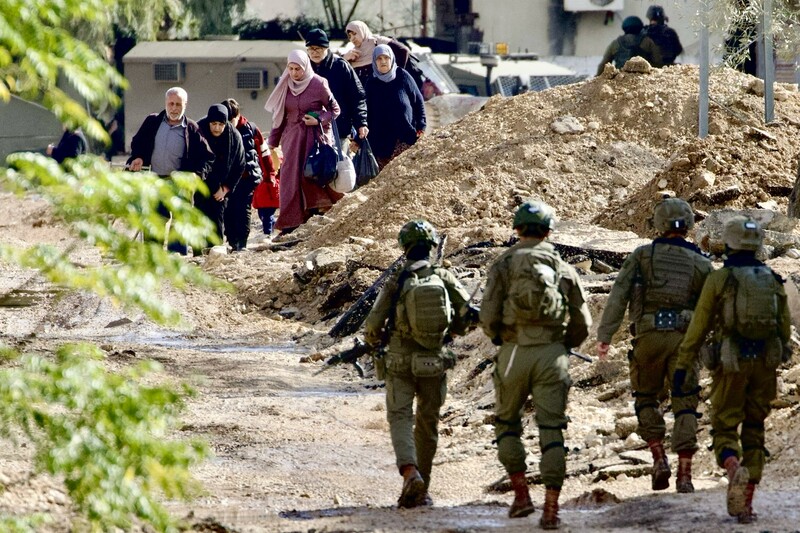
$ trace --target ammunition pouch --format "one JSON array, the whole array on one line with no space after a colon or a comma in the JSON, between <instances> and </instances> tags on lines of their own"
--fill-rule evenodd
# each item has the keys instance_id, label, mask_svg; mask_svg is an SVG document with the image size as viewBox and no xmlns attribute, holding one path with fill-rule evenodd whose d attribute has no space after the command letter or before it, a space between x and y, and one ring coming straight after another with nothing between
<instances>
[{"instance_id":1,"label":"ammunition pouch","mask_svg":"<svg viewBox=\"0 0 800 533\"><path fill-rule=\"evenodd\" d=\"M699 359L702 365L708 370L713 371L719 367L720 363L720 343L716 342L709 342L700 347L699 354Z\"/></svg>"},{"instance_id":2,"label":"ammunition pouch","mask_svg":"<svg viewBox=\"0 0 800 533\"><path fill-rule=\"evenodd\" d=\"M430 378L442 376L447 368L444 350L437 352L416 352L412 353L411 368L412 373L415 377L422 378Z\"/></svg>"},{"instance_id":3,"label":"ammunition pouch","mask_svg":"<svg viewBox=\"0 0 800 533\"><path fill-rule=\"evenodd\" d=\"M373 356L373 361L376 377L380 381L385 380L386 372L386 359L385 354L383 350L378 350Z\"/></svg>"}]
</instances>

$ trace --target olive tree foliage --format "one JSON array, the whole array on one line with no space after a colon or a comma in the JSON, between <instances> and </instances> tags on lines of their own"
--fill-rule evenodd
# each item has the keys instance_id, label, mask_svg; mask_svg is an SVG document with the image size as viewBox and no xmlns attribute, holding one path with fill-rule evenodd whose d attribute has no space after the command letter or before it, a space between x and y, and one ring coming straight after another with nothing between
<instances>
[{"instance_id":1,"label":"olive tree foliage","mask_svg":"<svg viewBox=\"0 0 800 533\"><path fill-rule=\"evenodd\" d=\"M707 10L709 30L717 31L726 36L724 55L726 65L735 68L752 59L751 54L762 21L766 3L765 0L700 0L699 11ZM796 0L771 0L771 33L776 54L780 57L794 58L797 54L800 44L800 3ZM700 15L696 20L701 21Z\"/></svg>"},{"instance_id":2,"label":"olive tree foliage","mask_svg":"<svg viewBox=\"0 0 800 533\"><path fill-rule=\"evenodd\" d=\"M32 445L35 469L64 480L66 491L81 517L76 530L106 531L138 524L157 531L175 531L175 523L160 502L162 498L188 498L199 488L189 475L189 468L208 453L204 444L187 440L170 441L189 389L158 383L166 381L151 375L159 370L157 363L141 363L121 373L108 372L102 350L87 344L69 344L52 353L19 353L10 347L0 346L0 434L9 437L22 434ZM0 244L0 261L38 270L39 274L63 289L91 291L125 307L141 310L157 323L178 324L181 316L163 301L165 286L221 288L225 285L183 259L166 253L161 243L176 239L196 248L214 238L214 225L191 205L194 192L209 193L203 182L193 174L177 173L168 181L151 174L113 170L103 159L87 155L60 165L42 154L19 153L9 156L0 170L0 187L23 194L33 192L50 202L52 216L70 227L74 235L73 243L58 245L41 244L22 249ZM103 128L89 116L84 105L99 106L117 102L115 91L125 84L92 38L117 23L121 8L139 9L127 0L5 0L0 3L0 106L14 95L39 101L69 127L81 126L90 138L105 139ZM0 517L1 531L37 531L44 517ZM79 265L71 260L71 251L84 241L100 250L102 261L96 265ZM85 104L76 101L56 83L65 80L75 88ZM158 205L166 205L174 216L170 225L158 214ZM139 233L150 237L145 240L132 238Z\"/></svg>"},{"instance_id":3,"label":"olive tree foliage","mask_svg":"<svg viewBox=\"0 0 800 533\"><path fill-rule=\"evenodd\" d=\"M234 16L239 17L243 14L246 7L246 0L184 0L189 11L195 20L200 37L215 34L230 34L232 31Z\"/></svg>"}]
</instances>

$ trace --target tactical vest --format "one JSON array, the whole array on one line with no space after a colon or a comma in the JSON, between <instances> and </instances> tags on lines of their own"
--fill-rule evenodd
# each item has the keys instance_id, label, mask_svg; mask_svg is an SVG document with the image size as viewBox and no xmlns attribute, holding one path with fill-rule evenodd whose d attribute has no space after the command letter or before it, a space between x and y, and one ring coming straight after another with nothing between
<instances>
[{"instance_id":1,"label":"tactical vest","mask_svg":"<svg viewBox=\"0 0 800 533\"><path fill-rule=\"evenodd\" d=\"M510 326L520 327L531 326L562 328L566 318L567 308L566 300L561 287L562 276L559 258L546 250L534 247L519 249L511 256L509 266L509 285L503 307L503 323Z\"/></svg>"},{"instance_id":2,"label":"tactical vest","mask_svg":"<svg viewBox=\"0 0 800 533\"><path fill-rule=\"evenodd\" d=\"M695 264L698 254L692 250L678 246L660 243L649 246L649 252L640 263L642 277L644 285L644 313L654 312L661 308L669 308L681 310L694 308L698 294L694 293L693 285L695 274Z\"/></svg>"},{"instance_id":3,"label":"tactical vest","mask_svg":"<svg viewBox=\"0 0 800 533\"><path fill-rule=\"evenodd\" d=\"M673 64L677 56L682 51L678 37L674 30L663 24L651 25L645 27L644 34L651 39L658 47L661 53L664 64L669 65Z\"/></svg>"}]
</instances>

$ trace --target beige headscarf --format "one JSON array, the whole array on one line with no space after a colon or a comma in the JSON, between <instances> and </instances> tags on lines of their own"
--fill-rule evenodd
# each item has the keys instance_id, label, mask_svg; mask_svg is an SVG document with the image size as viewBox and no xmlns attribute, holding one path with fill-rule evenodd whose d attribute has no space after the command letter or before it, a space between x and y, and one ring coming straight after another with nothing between
<instances>
[{"instance_id":1,"label":"beige headscarf","mask_svg":"<svg viewBox=\"0 0 800 533\"><path fill-rule=\"evenodd\" d=\"M352 31L362 39L361 45L352 49L359 51L359 58L350 62L351 66L356 67L371 65L373 51L376 45L381 44L388 44L392 39L382 36L375 36L364 22L360 21L351 21L346 27L346 31Z\"/></svg>"},{"instance_id":2,"label":"beige headscarf","mask_svg":"<svg viewBox=\"0 0 800 533\"><path fill-rule=\"evenodd\" d=\"M310 66L310 61L306 52L301 50L294 50L289 53L286 63L294 63L299 65L304 71L304 75L302 79L298 81L294 81L289 74L287 66L282 74L275 88L265 104L264 109L273 114L273 127L280 126L283 120L285 112L285 103L287 91L291 91L294 96L301 94L309 85L314 75L313 69Z\"/></svg>"}]
</instances>

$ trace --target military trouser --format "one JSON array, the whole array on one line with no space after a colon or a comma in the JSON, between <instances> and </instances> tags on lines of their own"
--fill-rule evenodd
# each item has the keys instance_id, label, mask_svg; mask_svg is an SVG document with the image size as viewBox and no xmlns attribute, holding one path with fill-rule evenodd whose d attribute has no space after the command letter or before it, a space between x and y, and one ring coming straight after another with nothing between
<instances>
[{"instance_id":1,"label":"military trouser","mask_svg":"<svg viewBox=\"0 0 800 533\"><path fill-rule=\"evenodd\" d=\"M523 409L529 394L533 399L535 410L535 419L538 426L541 455L540 469L543 482L547 488L561 488L566 472L566 466L563 431L567 426L568 419L565 414L568 391L571 383L568 371L568 354L562 343L531 346L521 346L505 342L498 354L493 377L496 398L495 417L495 429L499 460L509 474L526 471L526 452L521 439Z\"/></svg>"},{"instance_id":2,"label":"military trouser","mask_svg":"<svg viewBox=\"0 0 800 533\"><path fill-rule=\"evenodd\" d=\"M720 366L714 373L711 396L713 440L713 447L718 464L722 467L722 453L727 449L735 452L749 472L750 480L757 483L761 480L765 459L765 443L764 421L770 412L770 402L776 398L777 390L776 370L766 365L764 357L754 359L739 359L739 372L725 374ZM737 429L741 423L741 432Z\"/></svg>"},{"instance_id":3,"label":"military trouser","mask_svg":"<svg viewBox=\"0 0 800 533\"><path fill-rule=\"evenodd\" d=\"M665 387L670 389L678 355L678 349L683 339L683 333L676 331L650 331L636 338L633 343L634 347L630 360L630 378L634 399L634 406L638 422L637 434L644 440L663 440L666 433L666 425L660 409L660 396ZM676 452L697 450L697 423L696 410L699 402L698 375L699 366L695 364L687 373L684 390L695 393L682 396L672 395L672 407L674 422L672 437L672 450Z\"/></svg>"},{"instance_id":4,"label":"military trouser","mask_svg":"<svg viewBox=\"0 0 800 533\"><path fill-rule=\"evenodd\" d=\"M438 426L440 411L447 393L447 383L446 372L439 377L421 378L415 377L411 372L411 355L389 352L386 355L386 405L392 443L395 453L398 469L405 465L411 464L415 465L425 481L426 490L430 483L432 465L438 442ZM415 397L417 401L415 417L412 406Z\"/></svg>"}]
</instances>

